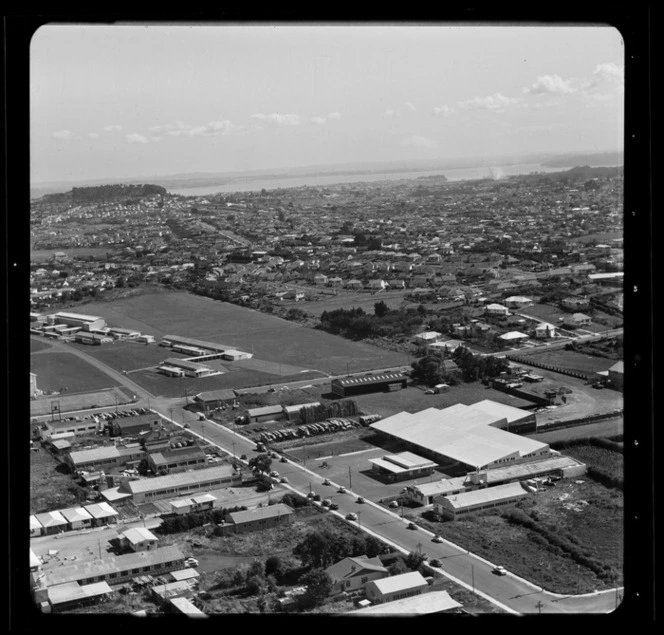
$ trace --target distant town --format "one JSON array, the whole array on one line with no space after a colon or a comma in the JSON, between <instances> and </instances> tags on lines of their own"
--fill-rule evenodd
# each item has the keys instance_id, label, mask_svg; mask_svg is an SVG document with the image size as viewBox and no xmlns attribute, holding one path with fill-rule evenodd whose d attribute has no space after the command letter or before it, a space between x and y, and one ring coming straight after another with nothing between
<instances>
[{"instance_id":1,"label":"distant town","mask_svg":"<svg viewBox=\"0 0 664 635\"><path fill-rule=\"evenodd\" d=\"M44 613L186 614L202 618L221 613L391 614L608 613L621 602L623 513L623 168L579 166L559 171L453 181L442 175L189 196L171 193L159 183L77 187L31 200L30 290L31 394L30 570L34 605Z\"/></svg>"}]
</instances>

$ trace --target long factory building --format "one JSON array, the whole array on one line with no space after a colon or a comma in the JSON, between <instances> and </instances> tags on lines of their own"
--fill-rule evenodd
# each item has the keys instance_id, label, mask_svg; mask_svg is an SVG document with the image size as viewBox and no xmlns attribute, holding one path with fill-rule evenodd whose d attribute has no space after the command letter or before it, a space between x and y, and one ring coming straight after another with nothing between
<instances>
[{"instance_id":1,"label":"long factory building","mask_svg":"<svg viewBox=\"0 0 664 635\"><path fill-rule=\"evenodd\" d=\"M372 424L371 428L392 439L400 442L409 450L432 460L441 466L465 468L468 472L479 469L491 469L540 459L551 456L552 452L548 444L515 434L507 430L508 426L516 427L532 415L519 409L486 400L471 406L459 404L443 409L430 408L416 413L402 412Z\"/></svg>"}]
</instances>

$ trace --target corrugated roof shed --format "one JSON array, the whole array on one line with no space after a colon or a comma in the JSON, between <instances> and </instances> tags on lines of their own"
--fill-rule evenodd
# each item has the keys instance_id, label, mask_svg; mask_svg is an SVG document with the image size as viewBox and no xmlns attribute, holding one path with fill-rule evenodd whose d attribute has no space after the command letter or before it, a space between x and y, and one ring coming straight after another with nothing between
<instances>
[{"instance_id":1,"label":"corrugated roof shed","mask_svg":"<svg viewBox=\"0 0 664 635\"><path fill-rule=\"evenodd\" d=\"M383 595L411 589L428 587L428 583L418 571L414 571L372 581L370 584L374 585Z\"/></svg>"},{"instance_id":2,"label":"corrugated roof shed","mask_svg":"<svg viewBox=\"0 0 664 635\"><path fill-rule=\"evenodd\" d=\"M197 470L178 473L147 479L143 479L127 482L126 487L134 494L149 491L155 491L164 489L181 487L195 483L227 478L233 475L235 471L233 467L229 465L222 465Z\"/></svg>"}]
</instances>

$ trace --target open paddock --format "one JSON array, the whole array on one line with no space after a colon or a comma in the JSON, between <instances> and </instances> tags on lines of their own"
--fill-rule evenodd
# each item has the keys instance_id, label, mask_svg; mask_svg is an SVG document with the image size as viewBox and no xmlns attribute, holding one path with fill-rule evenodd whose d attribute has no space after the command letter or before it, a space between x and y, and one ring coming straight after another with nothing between
<instances>
[{"instance_id":1,"label":"open paddock","mask_svg":"<svg viewBox=\"0 0 664 635\"><path fill-rule=\"evenodd\" d=\"M134 329L154 335L158 339L169 333L223 344L253 353L259 359L332 373L350 372L401 365L410 361L402 354L384 350L363 342L355 342L250 309L182 292L155 292L108 303L98 302L85 305L85 312L104 317L110 325Z\"/></svg>"},{"instance_id":2,"label":"open paddock","mask_svg":"<svg viewBox=\"0 0 664 635\"><path fill-rule=\"evenodd\" d=\"M30 415L35 416L52 415L52 406L56 401L62 414L95 408L112 407L132 402L131 396L128 396L122 389L116 388L97 391L72 394L68 392L56 395L46 396L30 402Z\"/></svg>"},{"instance_id":3,"label":"open paddock","mask_svg":"<svg viewBox=\"0 0 664 635\"><path fill-rule=\"evenodd\" d=\"M320 295L316 301L308 302L300 307L306 312L317 317L318 317L325 311L329 311L359 307L369 314L373 314L375 304L382 301L391 309L396 309L400 307L407 292L405 290L376 292L367 291L363 292L351 292L340 290L337 295Z\"/></svg>"},{"instance_id":4,"label":"open paddock","mask_svg":"<svg viewBox=\"0 0 664 635\"><path fill-rule=\"evenodd\" d=\"M38 385L41 390L63 392L63 390L74 392L86 392L109 388L120 385L115 380L94 366L88 363L76 355L70 353L50 352L45 352L36 355L32 355L30 359L30 370L38 375Z\"/></svg>"}]
</instances>

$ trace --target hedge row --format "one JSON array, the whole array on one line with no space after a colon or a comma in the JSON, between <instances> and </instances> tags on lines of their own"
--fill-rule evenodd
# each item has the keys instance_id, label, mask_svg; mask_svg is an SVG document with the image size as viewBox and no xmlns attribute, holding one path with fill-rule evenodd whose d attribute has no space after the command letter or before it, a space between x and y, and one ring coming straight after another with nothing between
<instances>
[{"instance_id":1,"label":"hedge row","mask_svg":"<svg viewBox=\"0 0 664 635\"><path fill-rule=\"evenodd\" d=\"M590 445L616 452L623 453L623 444L616 441L601 437L580 437L578 438L557 441L550 444L551 448L556 449L562 449L582 445Z\"/></svg>"},{"instance_id":2,"label":"hedge row","mask_svg":"<svg viewBox=\"0 0 664 635\"><path fill-rule=\"evenodd\" d=\"M154 529L155 533L164 535L183 532L210 523L218 523L222 522L228 513L247 510L246 506L237 506L230 508L222 508L187 514L163 517L162 522L159 526Z\"/></svg>"},{"instance_id":3,"label":"hedge row","mask_svg":"<svg viewBox=\"0 0 664 635\"><path fill-rule=\"evenodd\" d=\"M522 526L536 533L533 540L552 551L559 550L565 555L569 556L574 562L591 570L599 578L605 581L611 582L617 579L618 575L610 565L601 562L594 558L569 538L565 537L558 532L554 532L535 520L525 512L517 508L513 508L505 511L503 515L510 523Z\"/></svg>"}]
</instances>

